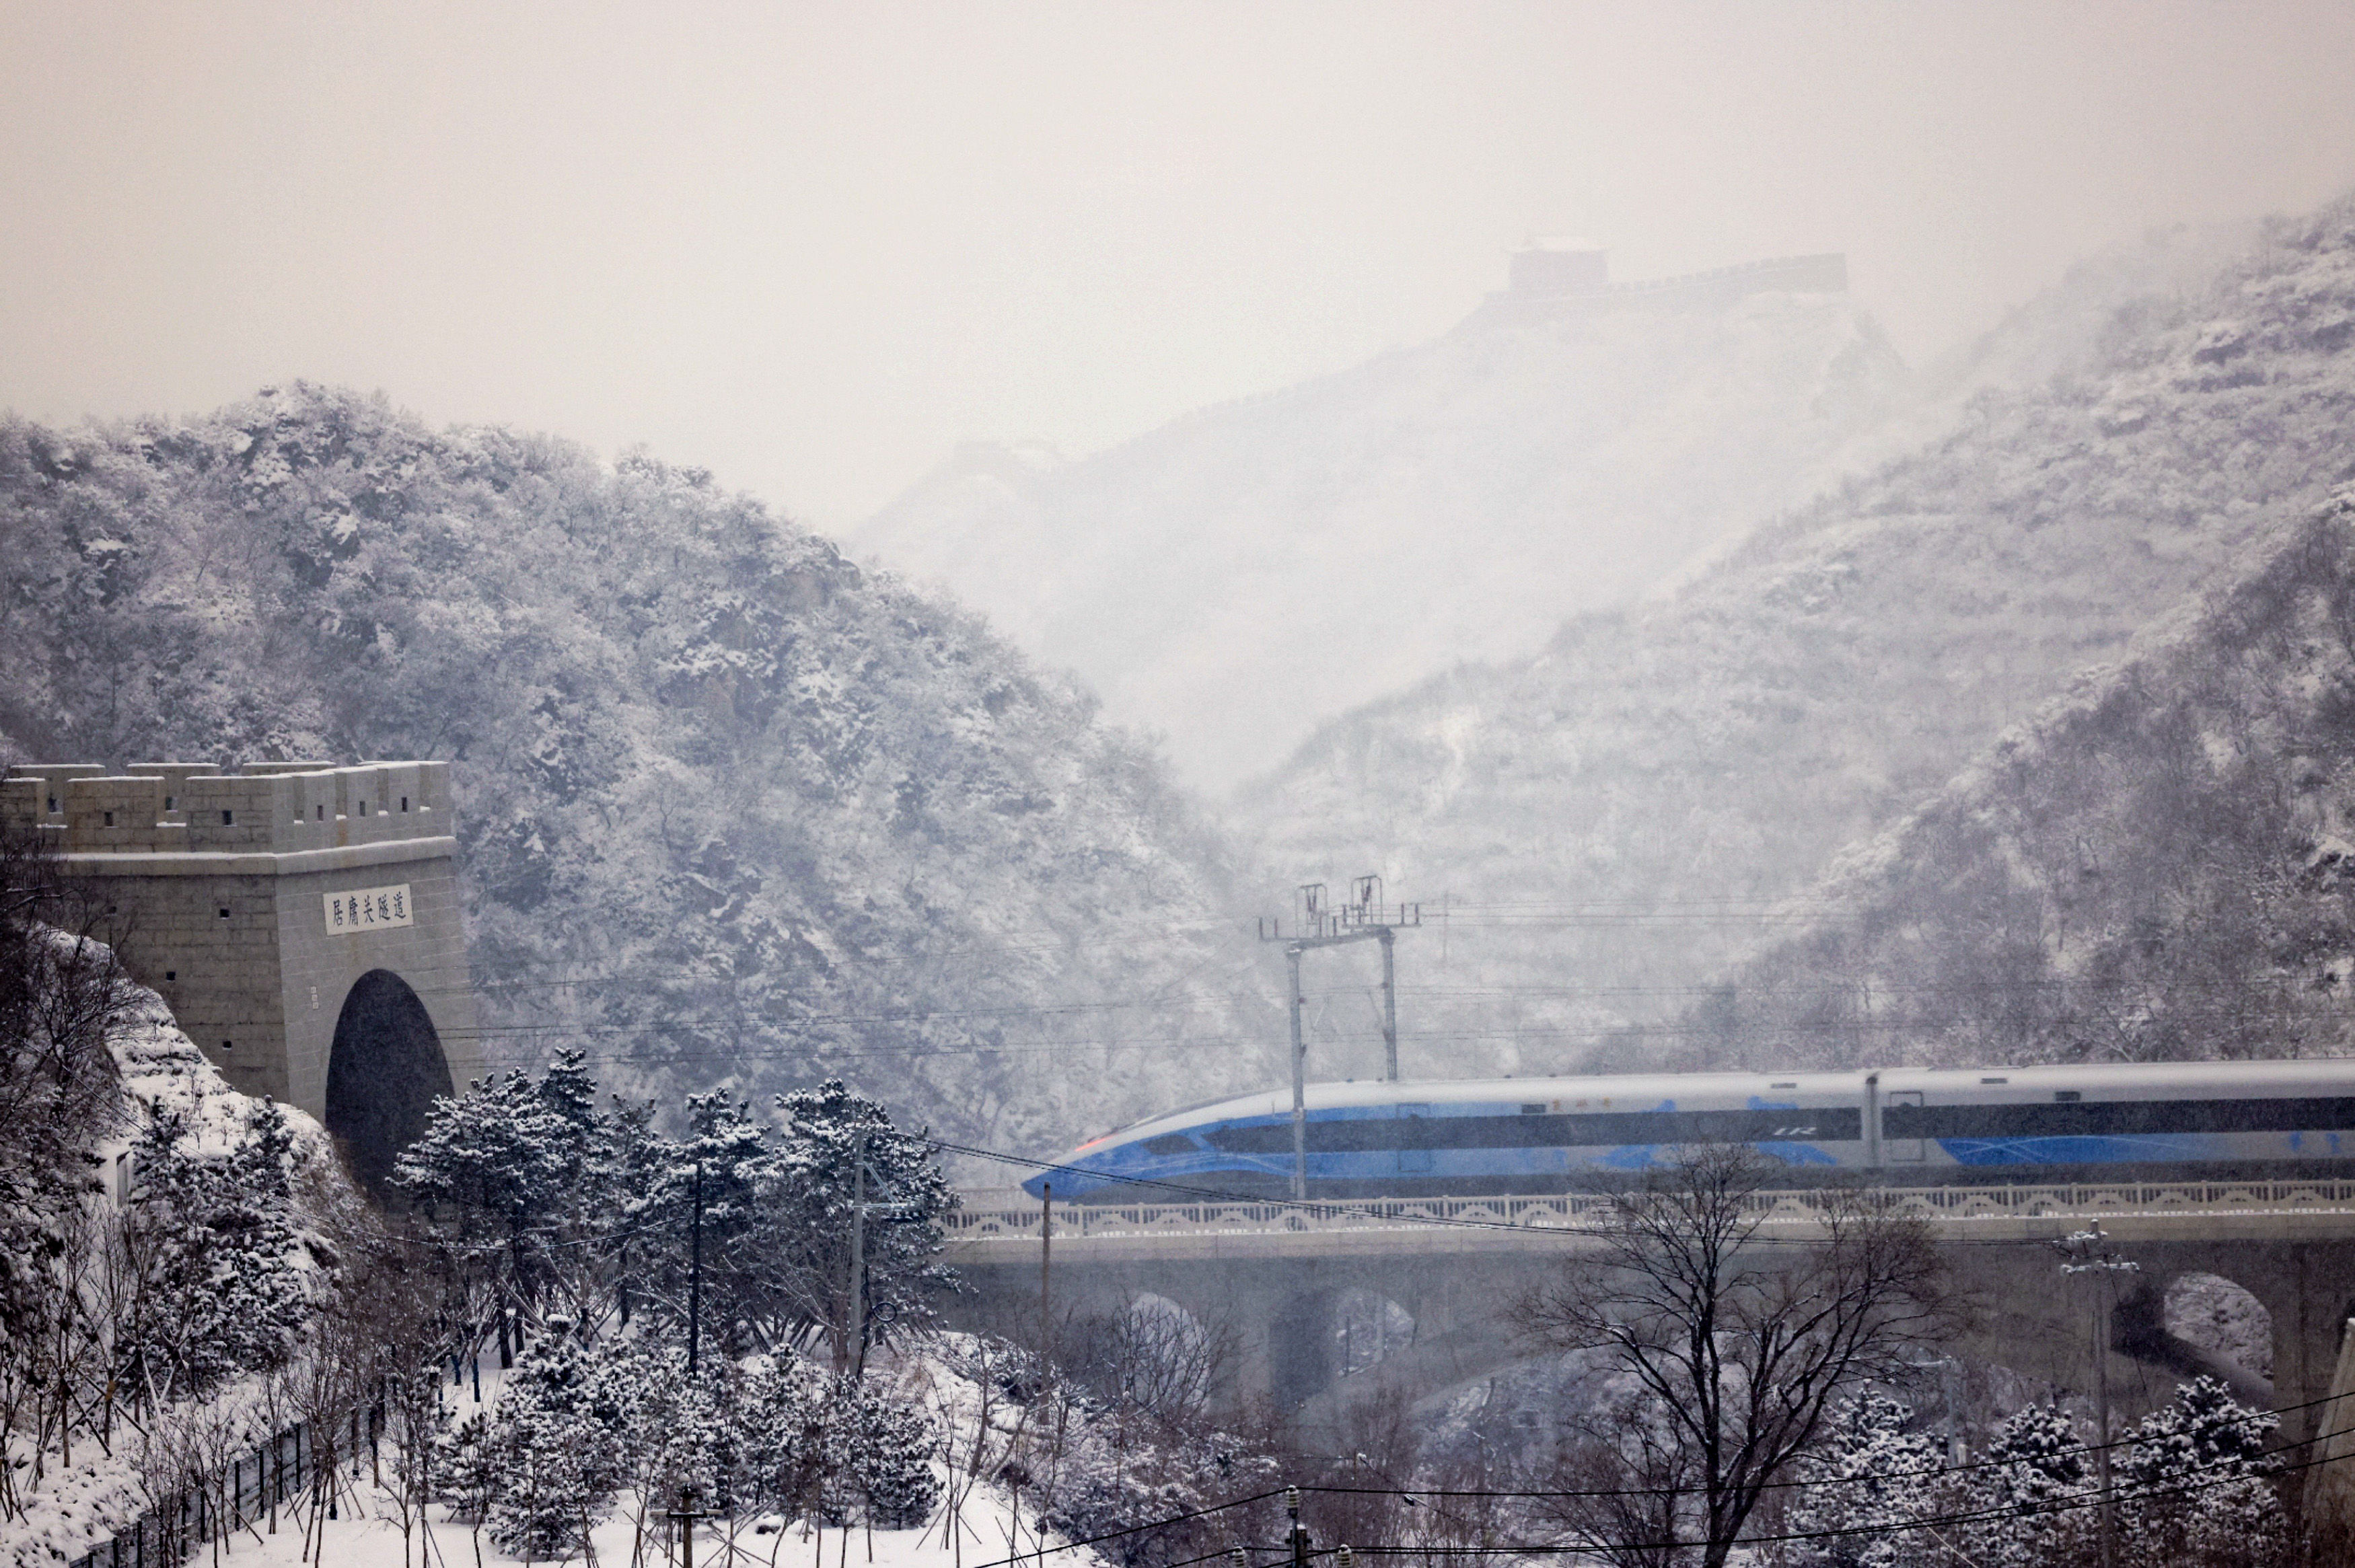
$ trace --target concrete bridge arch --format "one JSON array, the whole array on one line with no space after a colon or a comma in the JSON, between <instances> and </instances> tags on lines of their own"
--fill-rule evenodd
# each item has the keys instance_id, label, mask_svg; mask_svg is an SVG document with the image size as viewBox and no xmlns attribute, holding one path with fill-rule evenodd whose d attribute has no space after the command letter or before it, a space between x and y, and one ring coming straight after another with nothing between
<instances>
[{"instance_id":1,"label":"concrete bridge arch","mask_svg":"<svg viewBox=\"0 0 2355 1568\"><path fill-rule=\"evenodd\" d=\"M1199 1314L1233 1320L1243 1355L1227 1398L1237 1404L1263 1402L1292 1414L1303 1427L1343 1442L1381 1400L1419 1401L1530 1359L1510 1319L1509 1305L1553 1271L1595 1255L1568 1198L1362 1201L1333 1214L1277 1204L1179 1205L1058 1219L1053 1261L1059 1302L1096 1290L1152 1289ZM1965 1353L2070 1390L2093 1384L2092 1297L2062 1275L2051 1242L2097 1219L2142 1271L2120 1295L2110 1352L2151 1374L2112 1384L2122 1416L2168 1397L2177 1378L2214 1372L2249 1400L2282 1412L2285 1438L2311 1437L2355 1300L2355 1181L2309 1182L1938 1192L1916 1194L1963 1294L1981 1309ZM2190 1272L2218 1275L2249 1291L2268 1316L2274 1362L2271 1384L2166 1331L2163 1301L2168 1282ZM969 1206L957 1265L984 1298L1038 1287L1037 1211ZM1341 1376L1328 1326L1333 1305L1354 1289L1396 1304L1414 1323L1410 1342L1375 1365ZM1792 1240L1810 1233L1804 1194L1781 1202L1771 1223ZM1449 1204L1484 1216L1477 1224L1414 1223ZM1791 1253L1761 1248L1763 1264Z\"/></svg>"}]
</instances>

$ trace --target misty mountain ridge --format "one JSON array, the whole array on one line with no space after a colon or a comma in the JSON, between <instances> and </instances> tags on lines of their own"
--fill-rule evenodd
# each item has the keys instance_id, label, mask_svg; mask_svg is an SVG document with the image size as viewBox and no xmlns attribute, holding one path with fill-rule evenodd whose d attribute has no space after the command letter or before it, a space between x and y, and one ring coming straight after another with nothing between
<instances>
[{"instance_id":1,"label":"misty mountain ridge","mask_svg":"<svg viewBox=\"0 0 2355 1568\"><path fill-rule=\"evenodd\" d=\"M1488 307L1436 341L1272 394L1199 410L1111 450L1071 462L972 443L852 535L852 546L921 581L943 585L1046 662L1078 671L1119 721L1161 730L1188 775L1218 788L1265 769L1326 718L1462 662L1514 658L1537 650L1568 615L1633 601L1694 556L1809 494L1846 468L1844 448L1887 416L1905 384L1903 366L1871 322L1844 293L1824 291L1516 317Z\"/></svg>"},{"instance_id":2,"label":"misty mountain ridge","mask_svg":"<svg viewBox=\"0 0 2355 1568\"><path fill-rule=\"evenodd\" d=\"M2123 659L2146 628L2243 579L2298 541L2311 514L2355 469L2345 437L2355 397L2355 203L2341 201L2309 218L2277 221L2196 288L2175 281L2106 309L2056 376L1970 391L1951 430L1750 535L1668 599L1575 619L1536 658L1458 669L1327 725L1283 769L1237 800L1272 879L1380 870L1393 894L1449 909L1447 940L1401 956L1423 1034L1445 1051L1410 1068L1439 1075L1652 1060L1732 1032L1722 987L1760 944L1844 917L1846 894L1815 887L1841 850L1889 828L2089 667Z\"/></svg>"}]
</instances>

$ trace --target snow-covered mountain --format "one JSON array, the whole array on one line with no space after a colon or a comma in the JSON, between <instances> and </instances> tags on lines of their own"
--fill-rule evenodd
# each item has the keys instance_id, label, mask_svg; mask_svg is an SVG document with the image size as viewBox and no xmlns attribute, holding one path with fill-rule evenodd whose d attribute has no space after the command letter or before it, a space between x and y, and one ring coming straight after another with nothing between
<instances>
[{"instance_id":1,"label":"snow-covered mountain","mask_svg":"<svg viewBox=\"0 0 2355 1568\"><path fill-rule=\"evenodd\" d=\"M1070 463L1039 450L969 445L854 534L850 547L952 592L1038 658L1074 670L1103 696L1113 719L1165 732L1180 769L1216 788L1272 767L1320 721L1463 662L1513 658L1535 652L1568 615L1630 603L1689 558L1805 497L1838 469L1844 447L1884 415L1903 381L1901 364L1868 317L1841 291L1631 295L1606 309L1483 311L1436 341L1268 396L1200 410L1108 451Z\"/></svg>"},{"instance_id":2,"label":"snow-covered mountain","mask_svg":"<svg viewBox=\"0 0 2355 1568\"><path fill-rule=\"evenodd\" d=\"M1727 1004L1747 1049L1764 1062L1842 1065L2198 1058L2346 1054L2355 1044L2346 993L2355 976L2355 487L2349 488L2230 584L2145 630L2123 662L2094 672L2032 721L2008 732L1899 823L1845 854L1806 900L1799 928L1743 967Z\"/></svg>"},{"instance_id":3,"label":"snow-covered mountain","mask_svg":"<svg viewBox=\"0 0 2355 1568\"><path fill-rule=\"evenodd\" d=\"M1239 808L1277 878L1382 871L1393 895L1450 906L1449 929L1401 950L1410 1033L1432 1043L1410 1071L1481 1071L1732 1050L1741 1031L1725 983L1759 941L1842 915L1848 893L1810 891L1841 850L1892 825L2089 667L2121 659L2152 624L2264 566L2355 469L2355 201L2275 224L2196 286L2168 285L2109 307L2054 374L1982 385L1946 433L1753 535L1669 597L1574 620L1536 658L1464 668L1330 724ZM2023 348L1994 358L2034 366Z\"/></svg>"},{"instance_id":4,"label":"snow-covered mountain","mask_svg":"<svg viewBox=\"0 0 2355 1568\"><path fill-rule=\"evenodd\" d=\"M0 757L101 759L438 757L454 760L469 931L494 1063L537 1063L559 1044L580 1044L609 1084L676 1092L726 1084L758 1095L838 1075L885 1097L904 1118L971 1142L1051 1150L1148 1108L1264 1082L1283 1035L1248 933L1236 928L1223 853L1146 746L1097 721L1088 694L1039 672L963 610L856 567L829 545L700 474L635 455L611 466L570 444L493 427L432 429L377 400L300 385L201 418L65 430L0 419Z\"/></svg>"}]
</instances>

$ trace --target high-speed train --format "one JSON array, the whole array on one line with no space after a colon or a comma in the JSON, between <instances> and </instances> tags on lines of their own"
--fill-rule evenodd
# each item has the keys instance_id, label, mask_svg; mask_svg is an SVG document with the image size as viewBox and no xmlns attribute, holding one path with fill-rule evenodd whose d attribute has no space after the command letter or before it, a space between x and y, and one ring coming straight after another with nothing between
<instances>
[{"instance_id":1,"label":"high-speed train","mask_svg":"<svg viewBox=\"0 0 2355 1568\"><path fill-rule=\"evenodd\" d=\"M1764 1074L1744 1073L1314 1084L1305 1089L1305 1174L1311 1197L1557 1192L1659 1164L1678 1146L1741 1141L1780 1162L1795 1185L1857 1180L1895 1184L2272 1178L2354 1172L2355 1118L2355 1059L2301 1060ZM1272 1197L1289 1194L1295 1158L1289 1087L1188 1107L1094 1139L1023 1184L1031 1195L1074 1201L1184 1202L1186 1191Z\"/></svg>"}]
</instances>

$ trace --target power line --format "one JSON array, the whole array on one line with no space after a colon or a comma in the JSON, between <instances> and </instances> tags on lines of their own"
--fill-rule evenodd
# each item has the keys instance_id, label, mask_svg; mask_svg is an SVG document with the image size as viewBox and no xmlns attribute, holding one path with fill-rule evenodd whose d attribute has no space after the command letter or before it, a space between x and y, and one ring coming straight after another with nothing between
<instances>
[{"instance_id":1,"label":"power line","mask_svg":"<svg viewBox=\"0 0 2355 1568\"><path fill-rule=\"evenodd\" d=\"M1825 1530L1738 1536L1732 1544L1751 1546L1840 1539L2068 1512L2102 1504L2099 1492L2075 1492L2028 1502ZM1433 1545L1352 1547L1357 1553L1380 1555L1494 1556L1672 1549L1706 1544L1699 1540L1670 1539L1646 1542L1512 1542L1465 1547ZM1209 1506L1158 1520L1000 1559L975 1568L1009 1568L1105 1541L1180 1524L1280 1495L1281 1491L1268 1491ZM1510 1493L1419 1492L1413 1489L1353 1489L1307 1484L1298 1489L1311 1493L1395 1496L1412 1505L1417 1495L1582 1498L1657 1497L1700 1491L1699 1488L1625 1488L1571 1493ZM2118 1498L2128 1502L2193 1494L2220 1487L2293 1474L2339 1460L2327 1455L2293 1464L2215 1476L2206 1479L2146 1488ZM1230 1548L1167 1565L1176 1568L1225 1555ZM2355 1433L2353 1425L2317 1436L2314 1444ZM1987 1467L1983 1465L1901 1474L1930 1476ZM2288 1452L2307 1445L2292 1444L2260 1451L2263 1456ZM1842 1479L1898 1479L1896 1472L1888 1477L1846 1478ZM2018 1461L1989 1462L2008 1468ZM1788 1483L1809 1487L1821 1482Z\"/></svg>"},{"instance_id":2,"label":"power line","mask_svg":"<svg viewBox=\"0 0 2355 1568\"><path fill-rule=\"evenodd\" d=\"M2103 1505L2103 1497L2098 1491L2073 1493L2024 1503L1828 1530L1739 1536L1731 1544L1763 1545L1889 1533L2072 1511ZM1422 1546L1352 1548L1365 1554L1465 1556L1550 1554L1567 1552L1665 1550L1706 1544L1700 1540L1672 1540L1649 1542L1500 1543L1476 1547ZM2260 1472L2221 1475L2206 1480L2148 1488L2117 1498L2127 1502L2192 1494L2219 1487L2268 1479L2345 1459L2326 1455L2290 1465L2270 1467ZM1659 1496L1663 1489L1631 1489L1601 1496ZM2318 1436L2316 1444L2355 1433L2355 1425ZM2289 1445L2265 1453L2285 1452L2304 1445Z\"/></svg>"}]
</instances>

